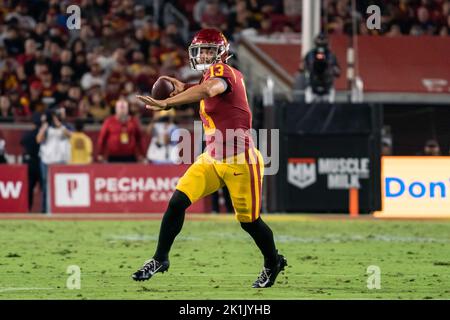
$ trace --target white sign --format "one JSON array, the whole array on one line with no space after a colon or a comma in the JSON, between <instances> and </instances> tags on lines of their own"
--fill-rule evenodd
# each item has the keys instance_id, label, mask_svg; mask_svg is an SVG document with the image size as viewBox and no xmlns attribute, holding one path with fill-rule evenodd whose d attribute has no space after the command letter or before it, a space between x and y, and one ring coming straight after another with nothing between
<instances>
[{"instance_id":1,"label":"white sign","mask_svg":"<svg viewBox=\"0 0 450 320\"><path fill-rule=\"evenodd\" d=\"M289 183L301 189L307 188L316 182L318 175L327 175L327 188L330 190L342 190L354 188L361 189L360 179L367 179L370 175L369 166L370 162L369 158L289 158L288 161L288 170L287 174Z\"/></svg>"},{"instance_id":2,"label":"white sign","mask_svg":"<svg viewBox=\"0 0 450 320\"><path fill-rule=\"evenodd\" d=\"M295 158L293 159L288 159L288 182L301 189L303 189L315 183L317 179L316 169L316 165L314 159L306 158Z\"/></svg>"},{"instance_id":3,"label":"white sign","mask_svg":"<svg viewBox=\"0 0 450 320\"><path fill-rule=\"evenodd\" d=\"M89 175L84 173L76 174L61 174L57 173L54 180L55 192L55 205L58 207L86 207L90 206L90 190Z\"/></svg>"},{"instance_id":4,"label":"white sign","mask_svg":"<svg viewBox=\"0 0 450 320\"><path fill-rule=\"evenodd\" d=\"M11 198L13 199L17 199L19 198L22 186L22 182L20 181L9 181L3 182L5 181L0 181L0 198L3 199L7 199Z\"/></svg>"}]
</instances>

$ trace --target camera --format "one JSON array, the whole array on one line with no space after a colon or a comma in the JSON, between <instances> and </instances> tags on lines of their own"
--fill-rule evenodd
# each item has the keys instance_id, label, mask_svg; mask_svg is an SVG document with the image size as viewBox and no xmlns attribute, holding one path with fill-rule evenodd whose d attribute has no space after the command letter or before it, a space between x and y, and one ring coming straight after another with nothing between
<instances>
[{"instance_id":1,"label":"camera","mask_svg":"<svg viewBox=\"0 0 450 320\"><path fill-rule=\"evenodd\" d=\"M313 72L314 72L321 75L324 74L328 67L328 62L326 52L324 48L322 47L318 47L315 51L313 67Z\"/></svg>"},{"instance_id":2,"label":"camera","mask_svg":"<svg viewBox=\"0 0 450 320\"><path fill-rule=\"evenodd\" d=\"M307 79L313 93L317 95L322 96L329 94L333 87L334 78L339 76L340 69L334 54L330 51L327 36L321 34L316 37L315 42L315 48L308 53L305 59L305 63L307 72Z\"/></svg>"}]
</instances>

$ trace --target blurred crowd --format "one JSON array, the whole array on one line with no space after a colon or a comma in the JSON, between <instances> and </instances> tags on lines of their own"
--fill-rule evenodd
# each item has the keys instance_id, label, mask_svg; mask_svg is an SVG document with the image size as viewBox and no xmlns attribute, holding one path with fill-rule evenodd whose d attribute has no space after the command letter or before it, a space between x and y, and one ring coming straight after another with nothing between
<instances>
[{"instance_id":1,"label":"blurred crowd","mask_svg":"<svg viewBox=\"0 0 450 320\"><path fill-rule=\"evenodd\" d=\"M63 107L68 119L83 119L87 121L100 123L114 112L114 104L121 96L129 101L131 113L138 114L143 118L151 117L152 113L138 104L134 97L135 93L148 93L156 79L162 74L176 77L186 82L197 81L201 75L191 70L188 63L187 48L191 35L202 27L219 27L232 41L243 29L254 28L264 33L291 31L299 31L299 26L300 8L297 4L297 15L292 16L296 1L251 1L232 0L228 1L208 0L191 1L101 0L48 0L0 0L0 122L30 120L33 113L43 113L50 108ZM73 4L79 5L81 13L81 29L69 30L66 23L68 18L67 7ZM165 7L171 6L184 14L189 20L189 30L181 30L182 26ZM161 5L154 7L155 1ZM194 114L192 109L188 114Z\"/></svg>"},{"instance_id":2,"label":"blurred crowd","mask_svg":"<svg viewBox=\"0 0 450 320\"><path fill-rule=\"evenodd\" d=\"M447 36L450 34L450 0L355 0L358 13L356 17L357 34L368 35L376 35L395 36L408 35L415 36L424 35ZM330 34L346 34L350 33L352 29L351 0L326 0L327 23L327 29ZM366 20L372 13L367 13L367 8L371 5L378 5L381 11L381 29L369 30L366 25Z\"/></svg>"},{"instance_id":3,"label":"blurred crowd","mask_svg":"<svg viewBox=\"0 0 450 320\"><path fill-rule=\"evenodd\" d=\"M100 123L114 112L114 104L121 96L128 100L131 112L145 118L153 114L141 107L134 98L134 94L149 92L156 79L162 74L177 77L186 82L197 81L201 75L190 70L186 48L193 33L201 28L214 27L221 29L232 42L237 41L242 33L250 31L259 35L274 36L294 34L301 31L301 0L171 0L165 1L127 0L0 0L0 121L29 120L34 112L41 113L51 107L64 107L69 119L77 118ZM382 34L387 36L406 35L448 35L450 24L450 0L357 0L359 34ZM325 0L323 4L323 22L329 34L349 33L352 25L351 0ZM368 15L365 10L372 4L380 5L382 17L382 28L378 30L368 30L365 22ZM67 7L75 3L81 8L81 29L69 30L66 24L68 16ZM170 8L174 8L186 18L188 24L183 25Z\"/></svg>"}]
</instances>

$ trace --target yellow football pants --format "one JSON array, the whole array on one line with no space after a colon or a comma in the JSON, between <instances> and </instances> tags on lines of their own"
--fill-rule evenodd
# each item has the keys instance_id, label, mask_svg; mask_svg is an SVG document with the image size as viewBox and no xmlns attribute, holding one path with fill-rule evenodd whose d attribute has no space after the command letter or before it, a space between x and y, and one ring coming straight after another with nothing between
<instances>
[{"instance_id":1,"label":"yellow football pants","mask_svg":"<svg viewBox=\"0 0 450 320\"><path fill-rule=\"evenodd\" d=\"M250 148L249 150L233 157L228 158L224 160L217 160L213 158L206 153L201 154L180 179L176 187L176 189L186 194L192 203L216 191L226 185L229 191L235 211L236 219L241 222L253 222L259 217L261 206L261 197L264 168L264 161L259 151L255 148Z\"/></svg>"}]
</instances>

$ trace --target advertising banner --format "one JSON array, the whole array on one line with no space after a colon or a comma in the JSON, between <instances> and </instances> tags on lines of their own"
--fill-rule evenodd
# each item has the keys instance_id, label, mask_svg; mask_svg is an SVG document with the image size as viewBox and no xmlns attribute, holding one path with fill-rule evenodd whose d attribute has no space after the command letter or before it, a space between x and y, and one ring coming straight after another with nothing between
<instances>
[{"instance_id":1,"label":"advertising banner","mask_svg":"<svg viewBox=\"0 0 450 320\"><path fill-rule=\"evenodd\" d=\"M287 139L290 147L287 151L286 168L286 178L285 207L287 211L324 212L337 212L344 213L349 211L349 190L354 189L358 190L359 196L359 206L362 212L369 212L372 206L371 194L374 190L371 183L374 173L373 163L370 156L368 139L364 136L339 136L335 135L326 137L320 136L304 136L300 139L289 135Z\"/></svg>"},{"instance_id":2,"label":"advertising banner","mask_svg":"<svg viewBox=\"0 0 450 320\"><path fill-rule=\"evenodd\" d=\"M127 212L138 213L162 213L166 210L168 202L175 189L177 182L187 169L189 165L156 165L134 164L95 164L91 165L54 165L49 167L50 199L50 209L52 213L123 213ZM205 213L204 201L200 200L192 205L187 211Z\"/></svg>"},{"instance_id":3,"label":"advertising banner","mask_svg":"<svg viewBox=\"0 0 450 320\"><path fill-rule=\"evenodd\" d=\"M375 217L400 218L416 218L450 218L450 157L425 157L421 156L407 157L400 157L391 156L382 158L382 210L375 213Z\"/></svg>"},{"instance_id":4,"label":"advertising banner","mask_svg":"<svg viewBox=\"0 0 450 320\"><path fill-rule=\"evenodd\" d=\"M377 211L381 208L380 155L382 112L381 105L365 104L288 103L270 108L265 108L266 128L280 128L280 157L279 164L280 172L273 178L266 179L266 195L270 194L270 199L266 196L268 210L275 212L348 213L352 215Z\"/></svg>"},{"instance_id":5,"label":"advertising banner","mask_svg":"<svg viewBox=\"0 0 450 320\"><path fill-rule=\"evenodd\" d=\"M9 213L28 212L28 180L27 165L0 165L0 213Z\"/></svg>"}]
</instances>

